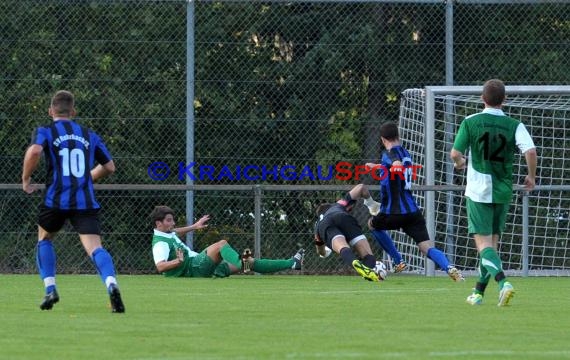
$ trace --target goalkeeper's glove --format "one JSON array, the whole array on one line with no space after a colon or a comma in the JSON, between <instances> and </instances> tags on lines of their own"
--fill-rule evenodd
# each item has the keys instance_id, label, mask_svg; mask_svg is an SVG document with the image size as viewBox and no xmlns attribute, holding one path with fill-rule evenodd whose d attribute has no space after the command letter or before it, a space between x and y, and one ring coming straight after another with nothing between
<instances>
[{"instance_id":1,"label":"goalkeeper's glove","mask_svg":"<svg viewBox=\"0 0 570 360\"><path fill-rule=\"evenodd\" d=\"M321 258L325 258L331 255L332 251L328 246L325 246L325 254L323 255L321 255L319 254L320 259Z\"/></svg>"}]
</instances>

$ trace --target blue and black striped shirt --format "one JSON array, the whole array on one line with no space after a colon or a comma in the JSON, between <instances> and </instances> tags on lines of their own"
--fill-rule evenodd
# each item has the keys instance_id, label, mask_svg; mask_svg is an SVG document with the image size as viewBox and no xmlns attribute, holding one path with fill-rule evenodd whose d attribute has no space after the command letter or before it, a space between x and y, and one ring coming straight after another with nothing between
<instances>
[{"instance_id":1,"label":"blue and black striped shirt","mask_svg":"<svg viewBox=\"0 0 570 360\"><path fill-rule=\"evenodd\" d=\"M103 165L113 159L100 137L93 131L70 120L56 120L52 124L35 129L32 138L32 144L37 144L43 146L47 169L46 191L44 203L47 207L65 210L80 209L96 209L100 207L95 197L90 170L98 163Z\"/></svg>"},{"instance_id":2,"label":"blue and black striped shirt","mask_svg":"<svg viewBox=\"0 0 570 360\"><path fill-rule=\"evenodd\" d=\"M412 172L411 166L413 165L409 151L399 145L391 148L390 151L384 151L382 155L381 162L382 166L380 170L381 206L380 213L387 214L405 214L414 213L420 211L411 192ZM394 161L401 161L404 168L400 174L392 174L390 170Z\"/></svg>"}]
</instances>

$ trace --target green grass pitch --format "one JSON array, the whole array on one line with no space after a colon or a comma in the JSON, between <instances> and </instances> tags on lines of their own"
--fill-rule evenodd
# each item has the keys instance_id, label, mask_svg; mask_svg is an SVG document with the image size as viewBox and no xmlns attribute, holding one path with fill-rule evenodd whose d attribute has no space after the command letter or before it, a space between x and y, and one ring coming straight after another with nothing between
<instances>
[{"instance_id":1,"label":"green grass pitch","mask_svg":"<svg viewBox=\"0 0 570 360\"><path fill-rule=\"evenodd\" d=\"M570 358L570 280L566 278L511 278L516 292L511 307L501 308L496 307L498 292L494 283L489 285L484 305L473 307L464 302L476 279L469 277L465 283L454 283L445 277L392 275L383 283L369 283L356 276L291 276L285 275L235 276L225 279L166 279L159 276L118 276L126 308L126 314L111 314L104 288L98 277L89 275L58 275L58 286L61 299L52 311L40 311L38 307L43 291L38 275L0 275L0 359L59 359L107 359L171 360L194 359L566 359Z\"/></svg>"}]
</instances>

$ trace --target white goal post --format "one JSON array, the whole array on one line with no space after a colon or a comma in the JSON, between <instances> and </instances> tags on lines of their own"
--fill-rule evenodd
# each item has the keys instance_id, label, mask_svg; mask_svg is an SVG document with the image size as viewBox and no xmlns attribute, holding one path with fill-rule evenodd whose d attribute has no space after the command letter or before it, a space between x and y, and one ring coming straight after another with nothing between
<instances>
[{"instance_id":1,"label":"white goal post","mask_svg":"<svg viewBox=\"0 0 570 360\"><path fill-rule=\"evenodd\" d=\"M506 86L507 100L503 108L506 114L523 122L529 131L537 147L538 156L537 187L535 191L528 193L516 189L507 219L507 226L501 240L499 250L506 273L510 275L537 275L570 276L570 181L565 180L570 177L570 86ZM402 92L399 121L401 139L410 152L415 163L423 165L416 182L419 186L415 195L423 208L430 235L435 240L438 247L446 252L450 261L466 273L476 272L478 259L474 243L468 235L463 191L465 179L464 173L455 171L449 157L455 135L462 120L467 116L481 111L484 107L480 96L483 86L429 86L423 89L409 89ZM425 260L417 250L411 239L400 233L393 233L393 237L413 271L434 275L433 263ZM523 156L516 156L514 171L514 184L521 184L526 174L526 164Z\"/></svg>"}]
</instances>

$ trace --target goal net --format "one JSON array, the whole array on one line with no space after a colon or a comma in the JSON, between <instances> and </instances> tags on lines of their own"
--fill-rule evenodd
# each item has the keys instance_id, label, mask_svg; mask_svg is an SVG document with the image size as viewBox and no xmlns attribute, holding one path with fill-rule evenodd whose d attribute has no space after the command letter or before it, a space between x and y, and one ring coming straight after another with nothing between
<instances>
[{"instance_id":1,"label":"goal net","mask_svg":"<svg viewBox=\"0 0 570 360\"><path fill-rule=\"evenodd\" d=\"M539 275L570 276L570 184L567 180L570 174L570 86L507 86L507 100L503 110L506 114L523 122L533 138L538 152L537 185L536 191L525 193L516 188L516 184L522 184L527 171L524 156L515 156L514 179L514 195L507 218L507 225L498 247L505 271L510 275ZM427 87L423 89L408 89L402 93L399 123L401 139L410 152L414 162L423 166L416 181L417 189L439 189L435 191L416 191L415 195L424 212L431 236L435 239L437 247L445 251L451 263L468 273L477 271L478 257L474 242L468 235L464 193L465 173L454 171L449 155L455 135L461 122L466 116L482 111L484 106L480 96L482 87L466 86L462 87ZM393 237L413 271L433 274L433 263L425 261L410 238L400 233L393 233Z\"/></svg>"}]
</instances>

